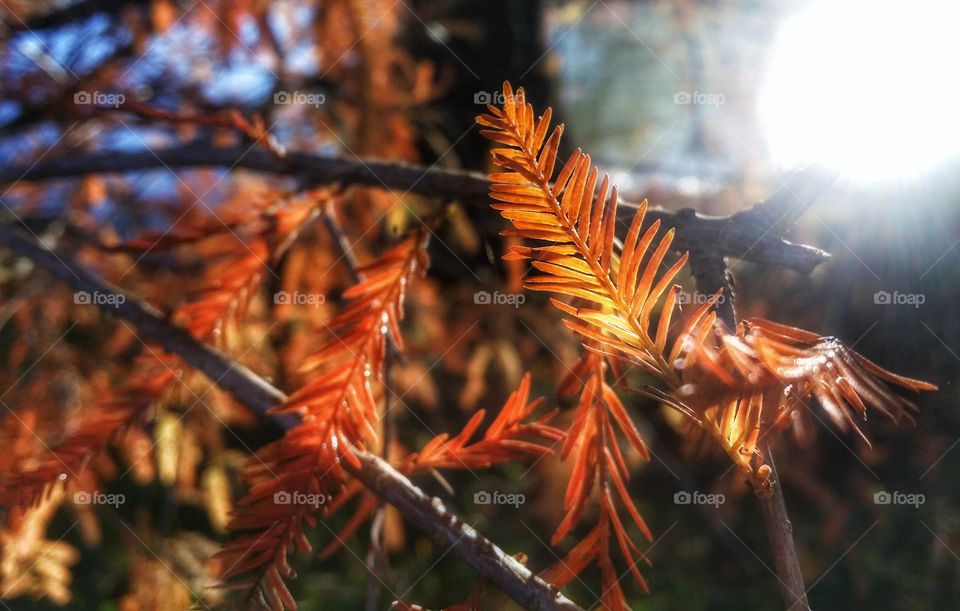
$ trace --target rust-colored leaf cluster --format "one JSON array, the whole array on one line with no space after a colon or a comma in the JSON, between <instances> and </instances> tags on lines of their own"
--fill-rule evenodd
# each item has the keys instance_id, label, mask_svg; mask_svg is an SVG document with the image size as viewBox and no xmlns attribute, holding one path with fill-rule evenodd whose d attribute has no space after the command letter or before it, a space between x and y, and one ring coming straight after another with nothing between
<instances>
[{"instance_id":1,"label":"rust-colored leaf cluster","mask_svg":"<svg viewBox=\"0 0 960 611\"><path fill-rule=\"evenodd\" d=\"M868 405L896 418L910 413L913 405L891 392L887 383L915 391L935 389L932 385L887 372L833 339L763 320L745 320L735 333L725 327L712 309L719 292L698 309L676 330L672 321L680 286L671 285L689 257L686 253L668 265L674 229L668 229L658 241L659 220L644 228L646 201L638 209L619 249L616 238L618 191L577 148L555 176L563 125L550 129L551 110L536 118L522 91L503 84L503 107L487 106L488 113L477 117L483 135L496 144L491 152L492 162L506 171L490 173L492 207L513 225L503 234L544 244L535 246L513 245L506 260L529 260L538 274L525 279L525 287L566 297L550 301L567 315L566 326L579 334L589 353L571 373L582 390L573 423L566 432L563 457L574 462L565 500L567 514L551 541L556 545L571 531L595 488L599 491L599 514L596 525L546 576L562 586L591 564L600 566L605 607L613 609L628 609L611 556L611 536L641 588L647 587L635 564L643 557L617 513L617 503L625 507L637 529L649 539L651 534L634 506L626 484L630 473L617 446L614 422L636 453L646 456L645 447L616 393L605 383L604 360L623 361L654 377L663 388L647 387L642 392L676 409L718 441L760 492L770 487L770 468L764 464L758 444L789 426L804 401L815 399L841 429L851 427L862 435L855 418L866 419Z\"/></svg>"},{"instance_id":2,"label":"rust-colored leaf cluster","mask_svg":"<svg viewBox=\"0 0 960 611\"><path fill-rule=\"evenodd\" d=\"M452 438L444 432L425 443L420 451L405 453L397 443L392 454L394 466L403 474L413 476L441 470L467 470L486 469L496 465L538 458L552 454L563 432L548 423L557 415L555 411L547 413L535 420L529 421L542 404L542 398L530 400L531 375L526 374L517 390L510 395L498 414L477 440L470 442L477 435L488 411L479 409L459 433ZM348 522L320 553L320 557L327 557L339 549L375 511L380 503L379 498L354 479L328 506L328 515L333 515L355 497L361 498Z\"/></svg>"},{"instance_id":3,"label":"rust-colored leaf cluster","mask_svg":"<svg viewBox=\"0 0 960 611\"><path fill-rule=\"evenodd\" d=\"M99 487L95 468L109 446L114 444L128 459L135 478L156 458L163 481L189 493L203 485L205 498L213 523L222 523L222 510L214 500L229 494L221 477L222 465L209 465L201 482L191 471L199 461L190 458L208 444L211 454L223 445L217 427L205 436L197 436L191 428L181 435L182 421L189 416L200 419L215 418L216 423L250 420L248 411L223 401L210 403L220 406L218 417L207 409L192 410L207 393L194 383L198 378L173 355L148 348L136 358L128 378L119 389L98 397L99 403L84 411L81 421L55 444L44 447L44 452L32 460L17 461L3 480L4 504L20 522L41 519L49 521L53 510L78 494L89 494ZM229 351L237 348L233 340L267 269L266 265L309 218L310 206L300 204L278 209L249 209L233 217L224 213L231 225L205 217L193 218L164 235L146 235L106 249L111 252L131 254L139 258L149 253L175 253L187 246L193 255L210 255L202 275L196 280L191 300L177 307L171 317L195 337ZM86 525L95 518L88 505L73 505ZM188 406L185 412L166 415L167 404L183 403ZM145 432L140 424L153 417L159 422L154 432ZM162 422L170 423L174 428L164 435ZM49 596L64 597L51 588ZM151 467L146 477L152 479L155 475Z\"/></svg>"},{"instance_id":4,"label":"rust-colored leaf cluster","mask_svg":"<svg viewBox=\"0 0 960 611\"><path fill-rule=\"evenodd\" d=\"M917 405L892 392L891 385L914 391L931 391L937 388L931 384L891 373L844 346L839 340L755 317L740 323L736 334L728 333L725 328L717 328L715 343L707 337L694 343L679 365L684 385L677 392L678 403L690 407L698 424L709 432L745 473L756 475L756 484L767 487L769 468L756 461L759 444L768 444L780 432L799 420L808 421L813 413L810 403L813 398L840 431L853 430L869 445L861 424L868 418L868 405L898 422L904 419L912 420Z\"/></svg>"},{"instance_id":5,"label":"rust-colored leaf cluster","mask_svg":"<svg viewBox=\"0 0 960 611\"><path fill-rule=\"evenodd\" d=\"M129 473L135 484L163 489L168 530L158 535L141 522L126 531L150 544L124 557L128 572L119 609L174 608L220 601L205 591L214 572L232 593L231 607L297 608L290 586L294 551L313 552L306 530L321 520L333 536L317 553L323 559L335 553L374 516L369 555L386 565L405 540L399 513L350 474L359 465L355 450L375 452L410 479L444 470L481 470L531 459L546 473L554 453L565 463L545 477L568 477L551 541L561 559L541 575L561 588L593 567L601 577L600 606L629 609L626 572L644 592L649 588L638 566L649 561L639 539L654 540L632 483L636 463L650 459L636 412L619 390L627 386L677 411L696 434L722 449L761 495L773 484L763 454L782 431L804 431L821 412L835 427L867 439L863 424L871 410L909 421L918 408L895 390L926 391L934 386L887 372L835 339L758 318L726 328L713 308L721 293L681 318L679 280L691 255L677 252L674 229L650 220L644 201L622 233L619 190L580 149L561 160L562 125L551 126L551 109L538 118L522 91L503 85L504 102L476 119L492 143L491 206L507 219L503 279L483 263L486 230L446 195L423 188L437 175L458 179L443 166L477 160L446 158L463 146L447 136L454 117L427 104L442 94L459 95L460 78L429 53L472 46L487 35L443 3L411 7L386 0L334 0L308 4L210 0L193 8L168 0L152 0L147 8L126 1L111 21L127 34L97 67L70 70L70 78L52 78L49 71L11 71L8 85L23 93L3 138L25 137L16 159L44 151L28 173L66 161L66 178L85 170L69 156L113 150L117 125L150 144L263 147L274 158L221 172L189 159L164 167L177 179L164 188L143 187L140 174L97 170L81 177L55 220L47 212L60 191L32 178L11 185L8 210L64 254L162 309L171 321L291 395L270 414L299 421L280 438L257 415L121 322L103 345L89 345L90 325L106 323L98 311L54 294L34 299L50 278L22 271L19 258L3 269L0 329L20 331L7 352L10 414L0 424L0 599L26 595L67 603L76 548L45 535L58 511L71 512L86 543L97 541L103 509L69 502L75 492L95 491ZM243 102L244 113L216 101L205 89L211 74L239 69L252 58L275 77L276 90L297 88L321 103ZM556 333L556 319L530 307L492 316L476 298L473 278L504 289L546 292L569 333ZM397 434L395 416L404 397L432 423L454 414L466 424L415 444ZM117 4L93 2L57 7L9 0L11 36L39 16L82 27L75 13ZM549 411L533 393L533 376L551 367L573 409ZM215 542L176 524L184 506L204 510L214 532L233 535L217 555ZM443 236L455 261L427 279L426 234ZM387 176L390 168L421 162L434 164L402 195ZM366 168L363 181L344 172L316 190L309 163ZM74 102L80 91L126 91L127 102L112 108ZM481 579L457 611L480 609L490 582ZM512 393L498 412L476 408L485 396ZM163 79L138 73L137 66L163 67ZM376 166L385 168L383 185L367 186ZM305 295L317 307L302 307L286 298ZM559 356L541 367L543 347ZM243 440L261 434L254 453ZM389 565L372 576L389 582ZM168 33L181 44L156 44ZM446 281L466 268L465 282ZM398 600L396 609L422 609ZM63 131L48 141L51 124Z\"/></svg>"},{"instance_id":6,"label":"rust-colored leaf cluster","mask_svg":"<svg viewBox=\"0 0 960 611\"><path fill-rule=\"evenodd\" d=\"M295 608L295 602L282 579L294 576L286 555L295 547L307 552L312 548L304 535L304 525L314 525L317 512L327 518L359 498L351 518L320 554L324 558L337 550L375 511L380 501L349 476L341 461L360 467L350 448L374 448L382 442L378 428L380 397L383 391L383 365L389 339L401 351L404 345L399 327L406 288L415 274L426 267L423 238L418 234L393 247L376 261L358 270L363 280L345 293L351 304L328 325L330 341L302 364L310 379L274 413L298 415L303 421L279 440L265 447L251 460L245 478L251 483L248 493L237 505L230 529L249 532L231 542L217 556L223 568L221 575L230 587L239 588L272 609ZM549 453L562 434L549 424L555 412L529 422L542 400L530 400L531 379L527 375L477 441L471 441L484 421L486 410L478 410L457 436L439 435L418 451L396 460L397 468L409 475L437 469L477 469Z\"/></svg>"},{"instance_id":7,"label":"rust-colored leaf cluster","mask_svg":"<svg viewBox=\"0 0 960 611\"><path fill-rule=\"evenodd\" d=\"M627 487L631 473L617 439L622 435L639 458L649 461L649 452L640 434L622 402L607 381L607 365L603 356L588 352L572 369L560 386L560 393L580 393L572 424L566 432L561 458L572 461L572 473L564 500L566 515L551 538L553 546L559 546L580 520L586 504L596 489L599 500L599 516L596 525L565 557L544 573L545 578L560 586L572 580L589 564L596 562L601 568L603 603L609 608L624 608L627 604L618 572L612 562L611 535L615 538L620 554L637 584L647 592L648 586L637 567L638 562L648 560L632 540L619 513L621 506L631 522L648 541L652 540L652 533L637 509Z\"/></svg>"},{"instance_id":8,"label":"rust-colored leaf cluster","mask_svg":"<svg viewBox=\"0 0 960 611\"><path fill-rule=\"evenodd\" d=\"M171 317L198 339L229 350L231 334L239 324L266 271L266 265L285 239L308 218L309 207L302 205L282 209L246 212L238 216L234 227L204 217L183 223L176 231L129 240L108 250L142 255L147 252L172 252L188 244L195 253L210 253L211 259L198 283L193 300L178 306ZM146 415L148 409L159 401L184 393L195 399L188 386L190 373L175 356L150 349L137 358L131 377L123 387L91 409L77 428L33 462L20 463L6 483L5 505L24 507L34 504L50 486L66 480L73 485L90 462L137 419ZM247 234L247 239L241 239L236 231Z\"/></svg>"}]
</instances>

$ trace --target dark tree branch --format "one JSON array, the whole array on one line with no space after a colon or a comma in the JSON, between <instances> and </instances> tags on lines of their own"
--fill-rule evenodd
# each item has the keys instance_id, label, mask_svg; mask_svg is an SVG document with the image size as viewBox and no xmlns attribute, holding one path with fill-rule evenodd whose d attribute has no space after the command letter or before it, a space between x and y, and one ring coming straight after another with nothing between
<instances>
[{"instance_id":1,"label":"dark tree branch","mask_svg":"<svg viewBox=\"0 0 960 611\"><path fill-rule=\"evenodd\" d=\"M580 607L445 508L439 499L429 497L382 459L368 452L355 450L362 466L358 471L344 465L362 483L381 498L395 506L404 518L444 545L482 576L497 586L526 609L580 611ZM202 372L242 404L263 415L272 407L286 400L284 393L217 350L196 340L186 331L164 318L157 309L84 270L65 255L55 253L35 238L7 224L0 223L0 244L26 257L76 290L123 296L122 303L114 307L103 303L102 309L126 320L134 326L143 339L154 342ZM289 420L277 420L286 429L295 423Z\"/></svg>"},{"instance_id":2,"label":"dark tree branch","mask_svg":"<svg viewBox=\"0 0 960 611\"><path fill-rule=\"evenodd\" d=\"M552 586L530 572L527 568L446 509L438 498L429 498L404 476L389 466L385 468L382 460L369 453L359 453L363 468L357 476L370 489L397 508L403 516L435 539L452 548L454 553L464 559L482 576L488 579L526 609L546 610L551 609L575 611L580 608Z\"/></svg>"},{"instance_id":3,"label":"dark tree branch","mask_svg":"<svg viewBox=\"0 0 960 611\"><path fill-rule=\"evenodd\" d=\"M0 184L152 169L179 169L203 167L241 168L297 178L302 188L335 183L388 189L459 200L469 205L486 207L489 180L481 173L370 160L345 160L292 152L282 161L259 149L218 147L191 145L157 151L83 153L57 159L41 161L31 166L0 167ZM807 175L798 178L808 189L785 188L772 198L774 206L761 205L724 217L703 216L690 209L673 212L655 209L648 212L650 219L660 219L664 225L678 229L674 245L677 250L709 249L716 256L741 258L758 263L776 265L807 274L830 257L824 251L810 246L791 243L781 237L785 219L791 218L783 210L799 214L818 192L830 184L826 179L813 180ZM624 203L623 215L632 214L632 204Z\"/></svg>"},{"instance_id":4,"label":"dark tree branch","mask_svg":"<svg viewBox=\"0 0 960 611\"><path fill-rule=\"evenodd\" d=\"M735 331L736 325L735 295L732 275L728 269L725 258L696 250L690 251L689 263L698 289L701 294L708 296L713 294L722 289L722 293L716 305L718 317L731 331Z\"/></svg>"}]
</instances>

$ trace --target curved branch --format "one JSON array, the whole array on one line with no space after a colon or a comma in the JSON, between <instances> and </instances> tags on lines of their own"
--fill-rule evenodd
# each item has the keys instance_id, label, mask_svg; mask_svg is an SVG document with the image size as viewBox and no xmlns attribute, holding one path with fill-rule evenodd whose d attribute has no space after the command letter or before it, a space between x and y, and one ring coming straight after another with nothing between
<instances>
[{"instance_id":1,"label":"curved branch","mask_svg":"<svg viewBox=\"0 0 960 611\"><path fill-rule=\"evenodd\" d=\"M262 150L240 147L224 148L201 145L189 145L155 151L83 153L41 162L28 166L0 167L0 184L152 169L180 169L206 167L240 168L297 178L302 188L334 183L380 188L460 200L465 204L486 207L489 179L476 172L362 159L348 160L291 152L283 161ZM676 227L677 233L673 246L678 250L709 249L715 256L740 258L759 263L776 265L807 274L819 264L829 259L829 254L811 246L792 243L780 237L785 220L794 219L830 181L818 173L803 173L764 203L729 216L713 217L702 215L691 209L678 211L652 210L647 213L650 220L660 219L664 225ZM623 213L632 216L631 203L622 203ZM790 213L783 214L788 205ZM809 185L806 189L796 185ZM777 202L775 207L766 204Z\"/></svg>"},{"instance_id":2,"label":"curved branch","mask_svg":"<svg viewBox=\"0 0 960 611\"><path fill-rule=\"evenodd\" d=\"M111 300L116 306L104 304L103 309L130 322L144 339L155 342L203 373L242 404L263 415L272 407L287 400L285 394L242 365L213 348L196 340L185 330L165 319L157 309L81 268L68 257L54 252L36 239L9 225L0 223L0 243L29 259L77 291L96 292L124 297ZM396 507L406 519L443 545L526 609L580 611L580 607L445 508L439 499L429 497L409 480L380 458L368 452L354 450L362 465L359 470L343 464L353 475L373 492ZM289 428L292 422L288 420L277 420L282 427Z\"/></svg>"}]
</instances>

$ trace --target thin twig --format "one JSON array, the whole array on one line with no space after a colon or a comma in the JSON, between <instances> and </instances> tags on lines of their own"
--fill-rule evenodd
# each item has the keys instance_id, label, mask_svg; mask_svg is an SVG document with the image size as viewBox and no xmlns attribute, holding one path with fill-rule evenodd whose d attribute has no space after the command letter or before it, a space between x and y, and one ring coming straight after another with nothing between
<instances>
[{"instance_id":1,"label":"thin twig","mask_svg":"<svg viewBox=\"0 0 960 611\"><path fill-rule=\"evenodd\" d=\"M768 490L760 491L756 494L763 518L766 532L770 545L781 592L787 611L810 611L802 573L793 538L793 530L782 492L782 488L769 446L761 448L765 464L771 468L771 486Z\"/></svg>"},{"instance_id":2,"label":"thin twig","mask_svg":"<svg viewBox=\"0 0 960 611\"><path fill-rule=\"evenodd\" d=\"M385 543L386 509L385 501L381 498L370 524L370 545L366 561L369 572L367 583L366 611L376 611L379 607L382 580L386 579L388 557ZM392 405L390 378L393 359L393 349L388 348L384 354L383 373L383 383L385 388L384 405L381 420L381 458L389 464L389 447L394 434L394 426L395 420L391 411Z\"/></svg>"},{"instance_id":3,"label":"thin twig","mask_svg":"<svg viewBox=\"0 0 960 611\"><path fill-rule=\"evenodd\" d=\"M387 561L385 542L385 531L386 509L382 497L371 519L370 532L370 541L366 561L369 574L367 581L366 602L365 608L369 611L374 611L379 608L379 600L381 593L381 584L386 577ZM382 382L385 388L384 405L380 420L381 430L381 458L389 464L389 447L394 434L394 416L392 412L392 393L390 383L391 366L398 351L392 336L388 331L388 348L384 355ZM336 211L332 203L326 203L322 214L324 225L354 283L358 284L363 280L359 263L348 237L343 230L336 216Z\"/></svg>"},{"instance_id":4,"label":"thin twig","mask_svg":"<svg viewBox=\"0 0 960 611\"><path fill-rule=\"evenodd\" d=\"M781 591L787 611L807 611L808 607L803 579L793 538L792 529L778 476L768 447L759 448L763 454L765 463L771 467L771 485L768 489L756 489L756 498L760 507ZM691 252L690 263L700 291L711 294L724 287L724 297L717 305L718 316L731 330L736 329L736 319L732 277L723 258L698 256L696 252Z\"/></svg>"},{"instance_id":5,"label":"thin twig","mask_svg":"<svg viewBox=\"0 0 960 611\"><path fill-rule=\"evenodd\" d=\"M792 528L772 454L767 444L758 445L764 463L771 468L771 487L755 490L773 557L781 592L787 611L805 611L809 609L802 573L793 538ZM748 225L767 227L766 231L775 236L788 229L809 206L833 181L833 177L815 169L793 175L780 190L765 201L730 217L732 222L737 218ZM718 317L732 330L736 329L737 321L733 288L733 277L727 266L725 258L701 249L695 249L690 252L690 265L699 290L703 293L711 294L722 288L724 297L717 304Z\"/></svg>"}]
</instances>

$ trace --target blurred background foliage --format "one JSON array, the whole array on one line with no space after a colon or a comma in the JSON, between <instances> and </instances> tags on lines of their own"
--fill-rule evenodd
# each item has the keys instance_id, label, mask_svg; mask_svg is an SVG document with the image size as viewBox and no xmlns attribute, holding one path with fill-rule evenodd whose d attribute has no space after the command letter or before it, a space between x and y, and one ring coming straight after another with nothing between
<instances>
[{"instance_id":1,"label":"blurred background foliage","mask_svg":"<svg viewBox=\"0 0 960 611\"><path fill-rule=\"evenodd\" d=\"M120 91L145 104L177 113L211 115L228 108L263 116L273 138L288 149L349 158L357 156L485 170L486 146L472 120L503 80L525 86L536 109L551 105L568 130L565 146L580 146L620 182L628 197L674 210L689 207L714 215L738 211L775 191L784 174L771 162L755 107L779 24L803 2L367 0L359 1L133 0L3 1L0 51L0 164L18 165L91 151L138 151L194 142L253 145L232 129L151 121L124 108L103 110L74 103L76 92ZM808 447L783 439L776 454L813 608L941 609L960 604L960 424L958 410L960 184L954 163L908 181L864 185L841 180L802 217L789 238L828 250L834 258L809 276L735 261L739 314L764 316L841 338L887 369L935 382L942 390L923 397L918 426L900 429L879 418L868 425L873 448L822 425ZM518 276L500 262L499 218L485 210L461 210L437 231L429 277L409 297L410 364L395 373L406 408L400 416L400 442L416 449L436 432L457 430L477 407L498 407L528 368L548 402L577 349L555 318L536 317L537 308L479 307L471 301L475 290L509 289ZM217 459L196 464L194 482L165 482L155 473L163 460L155 422L110 457L100 473L138 471L106 485L130 500L116 511L60 509L42 535L76 549L70 600L61 593L62 606L26 595L1 601L9 609L175 609L191 589L209 584L207 557L226 536L209 497L230 499L241 454L278 434L237 417L219 441ZM636 397L632 409L656 458L638 466L631 487L654 534L647 596L627 587L636 609L772 609L780 606L762 527L749 490L724 459L686 447L670 415ZM118 325L89 310L73 308L69 292L4 252L0 275L4 403L54 439L79 407L96 399L144 348ZM111 243L171 227L199 195L208 211L227 210L293 187L294 182L242 171L208 170L158 171L14 185L2 195L5 206L117 278L133 259L107 264L76 243L76 234ZM420 483L511 553L523 552L538 570L557 560L546 542L559 517L566 472L556 459L479 474L452 474L453 496L429 478ZM414 530L395 526L388 595L434 608L463 601L475 582L469 570ZM304 609L361 609L365 600L367 538L364 530L329 560L301 559L292 589ZM187 271L158 257L119 283L169 310L185 297L178 278ZM295 360L338 304L334 300L301 321L291 314L270 333L278 359ZM386 224L401 227L415 222L406 209L428 210L436 203L406 194L403 207L380 191L357 189L351 196L386 214ZM493 489L526 494L523 507L474 505L473 492ZM717 508L673 503L681 489L723 493L728 501ZM885 490L926 495L919 507L874 504L873 494ZM346 224L354 241L380 220L373 213L349 212ZM278 91L323 94L323 105L274 104ZM599 579L589 571L568 589L573 600L590 601ZM877 304L877 291L922 294L921 306ZM721 95L722 104L677 104L683 92ZM324 292L337 295L350 281L342 270L320 283ZM258 371L271 371L271 358L256 351L247 358ZM324 546L331 534L322 526L312 535ZM878 124L875 147L884 147L884 124ZM359 242L361 259L379 249ZM151 458L137 467L136 446ZM491 609L509 605L494 594ZM316 269L330 267L301 254Z\"/></svg>"}]
</instances>

